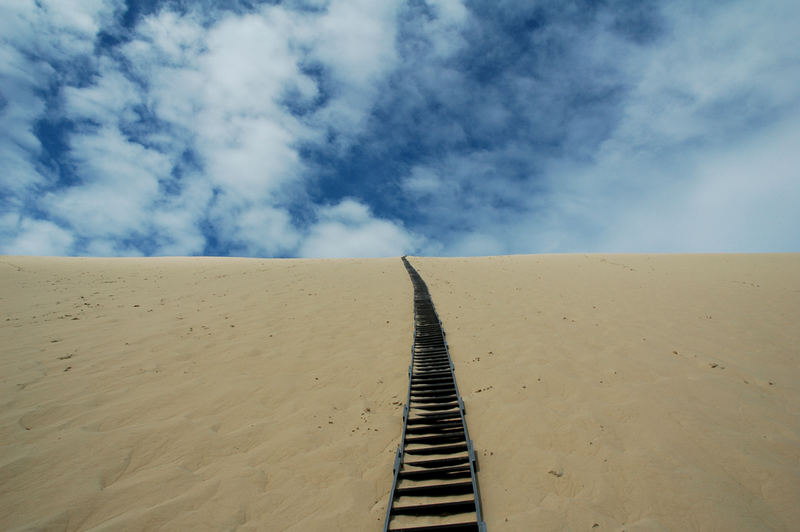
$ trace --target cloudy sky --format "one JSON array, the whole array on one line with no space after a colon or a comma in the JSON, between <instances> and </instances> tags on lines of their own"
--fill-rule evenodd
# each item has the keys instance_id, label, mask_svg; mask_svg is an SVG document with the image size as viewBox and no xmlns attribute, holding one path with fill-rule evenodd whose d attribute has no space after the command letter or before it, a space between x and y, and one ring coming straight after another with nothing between
<instances>
[{"instance_id":1,"label":"cloudy sky","mask_svg":"<svg viewBox=\"0 0 800 532\"><path fill-rule=\"evenodd\" d=\"M800 48L797 37L800 3L795 0L729 1L297 0L281 2L190 0L0 0L0 253L48 255L220 255L278 257L386 256L405 254L456 255L561 252L718 252L800 251Z\"/></svg>"}]
</instances>

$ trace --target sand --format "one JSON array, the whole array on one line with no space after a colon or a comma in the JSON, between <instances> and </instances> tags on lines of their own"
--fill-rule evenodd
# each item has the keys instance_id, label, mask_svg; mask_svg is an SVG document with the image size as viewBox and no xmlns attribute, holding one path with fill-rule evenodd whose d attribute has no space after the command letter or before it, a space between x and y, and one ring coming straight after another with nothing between
<instances>
[{"instance_id":1,"label":"sand","mask_svg":"<svg viewBox=\"0 0 800 532\"><path fill-rule=\"evenodd\" d=\"M0 530L292 530L369 529L381 524L401 418L399 404L406 389L412 289L400 260L350 261L272 261L225 259L2 259L0 422Z\"/></svg>"},{"instance_id":2,"label":"sand","mask_svg":"<svg viewBox=\"0 0 800 532\"><path fill-rule=\"evenodd\" d=\"M406 390L413 310L411 285L400 260L96 259L0 257L0 530L378 530L383 524ZM800 254L773 255L560 255L454 259L410 258L428 284L445 327L479 460L479 479L485 516L489 530L797 530L800 516Z\"/></svg>"},{"instance_id":3,"label":"sand","mask_svg":"<svg viewBox=\"0 0 800 532\"><path fill-rule=\"evenodd\" d=\"M668 530L799 530L800 526L800 318L800 255L580 256L569 255L456 260L413 260L429 285L448 336L460 386L468 409L468 424L480 456L479 477L487 523L493 529L524 530L592 530Z\"/></svg>"}]
</instances>

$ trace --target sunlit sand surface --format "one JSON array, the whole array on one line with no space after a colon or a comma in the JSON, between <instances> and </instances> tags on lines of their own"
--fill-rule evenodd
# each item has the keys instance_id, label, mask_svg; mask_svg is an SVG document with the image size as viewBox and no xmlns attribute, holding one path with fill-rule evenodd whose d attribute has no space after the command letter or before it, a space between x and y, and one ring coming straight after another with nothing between
<instances>
[{"instance_id":1,"label":"sunlit sand surface","mask_svg":"<svg viewBox=\"0 0 800 532\"><path fill-rule=\"evenodd\" d=\"M0 530L377 530L382 527L401 427L412 335L412 287L400 259L339 260L173 259L83 259L0 257ZM478 457L484 515L490 530L797 530L800 512L800 254L773 255L555 255L454 259L409 258L427 283L444 324Z\"/></svg>"}]
</instances>

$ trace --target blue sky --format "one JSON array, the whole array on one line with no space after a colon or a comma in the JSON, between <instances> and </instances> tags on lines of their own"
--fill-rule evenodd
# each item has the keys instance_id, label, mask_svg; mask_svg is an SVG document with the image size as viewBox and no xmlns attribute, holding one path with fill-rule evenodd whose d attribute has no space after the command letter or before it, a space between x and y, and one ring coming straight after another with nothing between
<instances>
[{"instance_id":1,"label":"blue sky","mask_svg":"<svg viewBox=\"0 0 800 532\"><path fill-rule=\"evenodd\" d=\"M790 0L695 2L588 1L338 0L250 1L21 0L0 2L0 254L124 256L149 255L220 255L274 257L344 257L417 255L480 255L559 252L741 252L800 251L800 55L795 36L800 3Z\"/></svg>"}]
</instances>

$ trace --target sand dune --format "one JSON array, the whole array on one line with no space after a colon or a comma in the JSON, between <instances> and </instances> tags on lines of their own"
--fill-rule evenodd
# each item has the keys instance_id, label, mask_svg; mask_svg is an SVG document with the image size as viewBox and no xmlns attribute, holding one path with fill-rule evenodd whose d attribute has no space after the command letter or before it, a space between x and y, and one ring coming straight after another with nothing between
<instances>
[{"instance_id":1,"label":"sand dune","mask_svg":"<svg viewBox=\"0 0 800 532\"><path fill-rule=\"evenodd\" d=\"M401 423L400 404L405 400L412 322L411 285L400 260L80 259L1 257L0 262L0 525L3 530L375 530L382 526ZM471 432L480 456L479 478L489 530L795 530L800 522L800 353L800 254L781 255L613 255L525 256L464 259L410 258L428 284L447 332Z\"/></svg>"},{"instance_id":2,"label":"sand dune","mask_svg":"<svg viewBox=\"0 0 800 532\"><path fill-rule=\"evenodd\" d=\"M71 530L318 530L348 527L372 529L383 517L383 501L400 423L398 405L406 388L411 288L400 260L352 261L269 261L224 259L33 259L4 258L2 278L2 410L0 427L3 449L0 467L0 528Z\"/></svg>"},{"instance_id":3,"label":"sand dune","mask_svg":"<svg viewBox=\"0 0 800 532\"><path fill-rule=\"evenodd\" d=\"M461 260L416 259L414 263L428 283L447 332L467 408L470 430L481 456L480 481L488 526L506 529L531 530L606 530L796 530L800 524L800 352L800 255L635 256L588 256L505 257Z\"/></svg>"}]
</instances>

